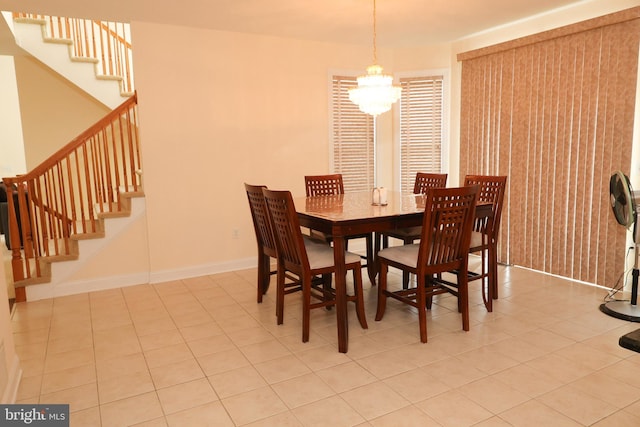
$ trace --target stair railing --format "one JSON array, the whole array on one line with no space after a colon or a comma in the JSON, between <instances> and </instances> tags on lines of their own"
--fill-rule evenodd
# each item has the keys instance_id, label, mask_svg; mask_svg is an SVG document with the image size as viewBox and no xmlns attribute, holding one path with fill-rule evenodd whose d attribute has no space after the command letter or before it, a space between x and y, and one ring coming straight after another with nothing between
<instances>
[{"instance_id":1,"label":"stair railing","mask_svg":"<svg viewBox=\"0 0 640 427\"><path fill-rule=\"evenodd\" d=\"M37 22L45 25L47 38L61 40L68 40L72 42L73 55L78 58L84 58L98 61L99 72L104 76L111 76L121 78L121 93L126 94L134 93L133 80L132 55L130 28L128 24L122 23L60 17L27 13L14 12L13 16L15 21Z\"/></svg>"},{"instance_id":2,"label":"stair railing","mask_svg":"<svg viewBox=\"0 0 640 427\"><path fill-rule=\"evenodd\" d=\"M137 99L134 95L31 171L21 176L3 178L7 190L9 239L12 255L12 268L14 283L18 285L23 281L37 283L43 277L42 262L43 257L62 258L74 255L71 251L71 237L75 234L99 233L98 214L119 212L123 210L121 194L125 192L142 192L140 147L138 134ZM16 287L16 299L20 296Z\"/></svg>"}]
</instances>

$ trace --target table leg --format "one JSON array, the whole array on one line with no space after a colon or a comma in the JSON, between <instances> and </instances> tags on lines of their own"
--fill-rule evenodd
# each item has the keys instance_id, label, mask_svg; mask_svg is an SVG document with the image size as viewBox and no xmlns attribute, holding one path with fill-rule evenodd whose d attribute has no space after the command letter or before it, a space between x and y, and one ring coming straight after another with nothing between
<instances>
[{"instance_id":1,"label":"table leg","mask_svg":"<svg viewBox=\"0 0 640 427\"><path fill-rule=\"evenodd\" d=\"M346 281L345 252L345 241L344 237L334 233L333 238L335 273L336 305L337 329L338 335L339 351L345 354L348 350L348 327L347 304Z\"/></svg>"}]
</instances>

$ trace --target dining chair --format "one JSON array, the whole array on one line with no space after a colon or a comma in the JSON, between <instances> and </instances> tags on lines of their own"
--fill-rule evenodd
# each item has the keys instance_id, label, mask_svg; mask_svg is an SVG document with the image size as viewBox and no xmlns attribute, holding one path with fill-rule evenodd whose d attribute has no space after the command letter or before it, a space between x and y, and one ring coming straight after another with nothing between
<instances>
[{"instance_id":1,"label":"dining chair","mask_svg":"<svg viewBox=\"0 0 640 427\"><path fill-rule=\"evenodd\" d=\"M425 210L421 234L419 243L390 247L382 250L377 254L380 265L377 310L375 320L381 321L385 313L388 296L417 309L421 342L427 343L427 328L426 309L430 308L433 296L444 293L450 293L458 297L458 309L461 313L463 330L469 331L468 282L467 265L478 187L474 186L453 188L429 188L425 195ZM415 285L408 288L390 289L388 283L389 266L417 275ZM443 280L439 274L455 271L456 281Z\"/></svg>"},{"instance_id":2,"label":"dining chair","mask_svg":"<svg viewBox=\"0 0 640 427\"><path fill-rule=\"evenodd\" d=\"M305 176L306 197L317 196L327 196L344 194L344 186L342 174L330 174L326 175L309 175ZM375 286L376 282L375 279L376 273L373 260L374 255L373 238L372 233L366 233L347 237L345 245L348 250L349 240L359 239L364 238L366 243L366 255L360 257L366 260L366 264L362 267L367 267L367 271L372 286ZM328 242L332 240L331 236L325 233L315 230L310 230L311 236Z\"/></svg>"},{"instance_id":3,"label":"dining chair","mask_svg":"<svg viewBox=\"0 0 640 427\"><path fill-rule=\"evenodd\" d=\"M445 188L448 174L429 173L417 172L416 175L413 192L415 194L424 194L430 188ZM401 240L405 244L411 244L420 238L422 229L421 226L416 226L386 231L381 233L382 239L382 247L386 249L389 245L389 237ZM407 271L403 271L403 286L406 290L410 279L410 275Z\"/></svg>"},{"instance_id":4,"label":"dining chair","mask_svg":"<svg viewBox=\"0 0 640 427\"><path fill-rule=\"evenodd\" d=\"M277 253L275 237L270 223L262 189L267 187L263 185L253 185L245 183L245 188L249 202L252 219L256 236L258 255L257 292L257 302L261 303L269 287L271 275L276 274L277 270L271 270L271 259L277 259ZM291 283L286 286L295 286L297 283Z\"/></svg>"},{"instance_id":5,"label":"dining chair","mask_svg":"<svg viewBox=\"0 0 640 427\"><path fill-rule=\"evenodd\" d=\"M312 280L314 276L319 275L325 277L335 272L333 248L329 244L309 239L305 240L303 236L291 193L287 191L275 191L264 188L263 193L269 217L276 241L277 255L277 296L276 303L277 323L282 325L284 312L284 300L285 294L290 292L285 289L285 274L290 273L299 278L302 293L303 319L303 328L302 341L306 343L309 339L310 321L310 311L315 308L330 307L336 304L335 291L327 280L317 283ZM360 256L349 252L345 252L345 268L353 271L354 295L347 295L347 300L355 303L357 316L362 328L368 328L365 318Z\"/></svg>"},{"instance_id":6,"label":"dining chair","mask_svg":"<svg viewBox=\"0 0 640 427\"><path fill-rule=\"evenodd\" d=\"M471 175L465 175L464 186L479 186L478 203L491 203L491 216L484 218L476 218L471 235L470 253L481 253L481 268L480 273L469 271L469 281L482 280L482 295L484 304L488 311L492 312L493 300L498 298L497 245L501 215L506 187L507 176Z\"/></svg>"}]
</instances>

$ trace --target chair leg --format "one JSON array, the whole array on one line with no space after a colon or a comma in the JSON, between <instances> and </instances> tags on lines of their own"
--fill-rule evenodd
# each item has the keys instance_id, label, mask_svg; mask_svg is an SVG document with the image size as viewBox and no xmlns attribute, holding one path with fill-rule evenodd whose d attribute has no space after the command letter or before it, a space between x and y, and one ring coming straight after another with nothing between
<instances>
[{"instance_id":1,"label":"chair leg","mask_svg":"<svg viewBox=\"0 0 640 427\"><path fill-rule=\"evenodd\" d=\"M379 321L383 318L386 308L386 303L387 297L386 293L387 287L387 283L388 265L382 261L380 264L379 278L378 291L378 295L377 308L375 320Z\"/></svg>"},{"instance_id":2,"label":"chair leg","mask_svg":"<svg viewBox=\"0 0 640 427\"><path fill-rule=\"evenodd\" d=\"M322 276L323 294L323 301L329 301L333 299L332 284L332 275L330 274L323 274ZM332 307L333 306L329 305L325 307L327 310L331 310Z\"/></svg>"},{"instance_id":3,"label":"chair leg","mask_svg":"<svg viewBox=\"0 0 640 427\"><path fill-rule=\"evenodd\" d=\"M366 247L367 267L367 271L371 286L376 286L377 265L375 260L374 251L373 234L368 234L366 238Z\"/></svg>"},{"instance_id":4,"label":"chair leg","mask_svg":"<svg viewBox=\"0 0 640 427\"><path fill-rule=\"evenodd\" d=\"M357 266L353 271L354 291L356 298L356 311L358 319L363 329L368 329L368 325L367 325L364 305L363 290L361 267Z\"/></svg>"},{"instance_id":5,"label":"chair leg","mask_svg":"<svg viewBox=\"0 0 640 427\"><path fill-rule=\"evenodd\" d=\"M468 281L468 273L466 270L458 273L458 297L460 311L462 314L463 331L469 331L470 318L469 313L469 304Z\"/></svg>"},{"instance_id":6,"label":"chair leg","mask_svg":"<svg viewBox=\"0 0 640 427\"><path fill-rule=\"evenodd\" d=\"M416 299L418 313L419 317L419 321L420 339L422 343L427 343L427 329L426 306L426 283L427 279L423 277L418 279L417 287L416 292L417 292Z\"/></svg>"},{"instance_id":7,"label":"chair leg","mask_svg":"<svg viewBox=\"0 0 640 427\"><path fill-rule=\"evenodd\" d=\"M269 287L271 273L270 270L270 257L266 255L260 251L258 255L258 262L257 285L257 302L262 304L263 296L267 291Z\"/></svg>"},{"instance_id":8,"label":"chair leg","mask_svg":"<svg viewBox=\"0 0 640 427\"><path fill-rule=\"evenodd\" d=\"M497 251L496 242L490 242L489 257L490 285L492 288L492 299L498 299L498 282L497 259Z\"/></svg>"},{"instance_id":9,"label":"chair leg","mask_svg":"<svg viewBox=\"0 0 640 427\"><path fill-rule=\"evenodd\" d=\"M302 293L303 301L302 306L303 314L303 325L302 342L309 342L310 326L310 316L311 294L311 277L301 277L302 287Z\"/></svg>"},{"instance_id":10,"label":"chair leg","mask_svg":"<svg viewBox=\"0 0 640 427\"><path fill-rule=\"evenodd\" d=\"M277 271L277 287L276 304L276 308L277 324L279 325L283 323L284 298L285 294L285 272L284 268L279 263Z\"/></svg>"},{"instance_id":11,"label":"chair leg","mask_svg":"<svg viewBox=\"0 0 640 427\"><path fill-rule=\"evenodd\" d=\"M408 271L403 271L403 289L408 289L411 275ZM409 239L404 239L403 242L404 245L412 244L415 241L411 238Z\"/></svg>"}]
</instances>

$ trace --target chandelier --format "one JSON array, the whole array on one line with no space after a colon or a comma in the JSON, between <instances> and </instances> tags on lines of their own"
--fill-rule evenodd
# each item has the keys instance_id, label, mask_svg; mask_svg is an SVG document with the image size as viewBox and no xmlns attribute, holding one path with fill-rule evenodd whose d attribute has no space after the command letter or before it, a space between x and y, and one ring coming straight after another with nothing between
<instances>
[{"instance_id":1,"label":"chandelier","mask_svg":"<svg viewBox=\"0 0 640 427\"><path fill-rule=\"evenodd\" d=\"M375 116L390 110L392 105L399 99L401 92L401 87L393 85L393 76L384 74L381 66L377 64L376 27L376 1L373 0L373 64L366 68L367 74L357 77L358 86L353 88L349 89L349 99L358 106L362 112Z\"/></svg>"}]
</instances>

